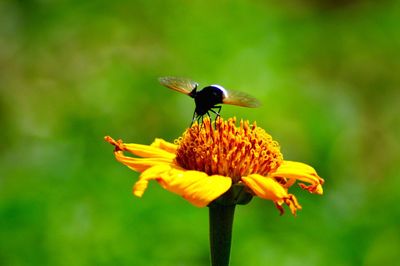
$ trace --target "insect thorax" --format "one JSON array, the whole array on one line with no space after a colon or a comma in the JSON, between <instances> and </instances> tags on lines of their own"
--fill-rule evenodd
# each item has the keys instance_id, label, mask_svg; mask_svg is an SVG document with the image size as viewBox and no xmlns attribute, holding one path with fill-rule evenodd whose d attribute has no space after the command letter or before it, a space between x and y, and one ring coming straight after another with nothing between
<instances>
[{"instance_id":1,"label":"insect thorax","mask_svg":"<svg viewBox=\"0 0 400 266\"><path fill-rule=\"evenodd\" d=\"M223 91L217 87L213 86L208 86L197 92L195 98L196 110L195 110L198 115L203 115L207 113L211 108L218 104L222 103L223 99Z\"/></svg>"}]
</instances>

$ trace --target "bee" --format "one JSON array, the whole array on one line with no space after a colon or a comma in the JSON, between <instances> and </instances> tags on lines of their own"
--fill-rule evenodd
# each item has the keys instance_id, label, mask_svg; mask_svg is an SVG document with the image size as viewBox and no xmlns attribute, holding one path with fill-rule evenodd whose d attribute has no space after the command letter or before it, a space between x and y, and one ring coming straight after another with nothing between
<instances>
[{"instance_id":1,"label":"bee","mask_svg":"<svg viewBox=\"0 0 400 266\"><path fill-rule=\"evenodd\" d=\"M209 85L198 91L197 89L199 85L198 83L186 78L174 77L160 77L159 80L160 84L170 89L180 92L189 96L195 100L195 108L192 119L192 123L197 120L199 123L203 120L203 116L207 114L210 118L210 111L216 115L216 119L220 116L221 106L218 104L227 104L245 107L255 108L261 105L260 101L246 93L232 90L226 89L220 85Z\"/></svg>"}]
</instances>

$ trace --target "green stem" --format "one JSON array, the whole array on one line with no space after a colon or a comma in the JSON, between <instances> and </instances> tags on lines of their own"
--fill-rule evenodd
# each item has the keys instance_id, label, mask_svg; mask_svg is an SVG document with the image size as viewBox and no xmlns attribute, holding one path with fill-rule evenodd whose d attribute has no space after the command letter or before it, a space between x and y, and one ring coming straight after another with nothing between
<instances>
[{"instance_id":1,"label":"green stem","mask_svg":"<svg viewBox=\"0 0 400 266\"><path fill-rule=\"evenodd\" d=\"M231 243L232 231L233 217L234 219L235 204L229 205L221 205L215 202L209 206L209 215L210 237L211 263L212 266L228 266L229 264Z\"/></svg>"}]
</instances>

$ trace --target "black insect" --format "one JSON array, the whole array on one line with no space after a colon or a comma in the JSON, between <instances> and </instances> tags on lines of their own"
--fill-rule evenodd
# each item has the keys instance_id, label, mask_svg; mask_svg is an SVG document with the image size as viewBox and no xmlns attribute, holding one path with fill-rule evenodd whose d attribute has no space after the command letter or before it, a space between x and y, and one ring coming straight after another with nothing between
<instances>
[{"instance_id":1,"label":"black insect","mask_svg":"<svg viewBox=\"0 0 400 266\"><path fill-rule=\"evenodd\" d=\"M198 122L202 121L204 115L208 115L210 117L210 112L214 113L218 119L222 107L217 104L227 104L246 107L256 107L260 106L260 102L255 98L243 92L228 90L219 85L210 85L205 87L201 90L197 91L198 85L199 84L189 79L176 77L162 77L158 80L163 86L188 95L195 99L195 109L192 120L192 124L197 119Z\"/></svg>"}]
</instances>

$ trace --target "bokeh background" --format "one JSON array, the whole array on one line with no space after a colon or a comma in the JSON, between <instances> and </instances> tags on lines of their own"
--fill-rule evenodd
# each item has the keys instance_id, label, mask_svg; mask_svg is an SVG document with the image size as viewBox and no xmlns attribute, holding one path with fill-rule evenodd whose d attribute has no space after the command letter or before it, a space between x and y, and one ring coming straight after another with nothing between
<instances>
[{"instance_id":1,"label":"bokeh background","mask_svg":"<svg viewBox=\"0 0 400 266\"><path fill-rule=\"evenodd\" d=\"M114 160L111 146L103 141L105 134L131 142L148 144L157 136L173 142L190 123L194 104L190 98L159 86L156 77L168 75L189 77L204 85L218 83L229 88L251 93L264 103L258 110L224 105L221 116L255 120L279 141L285 158L312 164L326 181L324 196L311 195L297 188L291 189L304 207L295 218L288 212L281 217L271 201L255 199L248 205L238 207L235 217L231 265L397 265L400 260L400 173L399 141L400 133L400 6L399 1L326 0L262 1L193 1L173 0L97 1L1 0L0 8L0 265L208 265L208 209L194 207L184 200L152 183L142 199L135 198L130 191L138 175Z\"/></svg>"}]
</instances>

